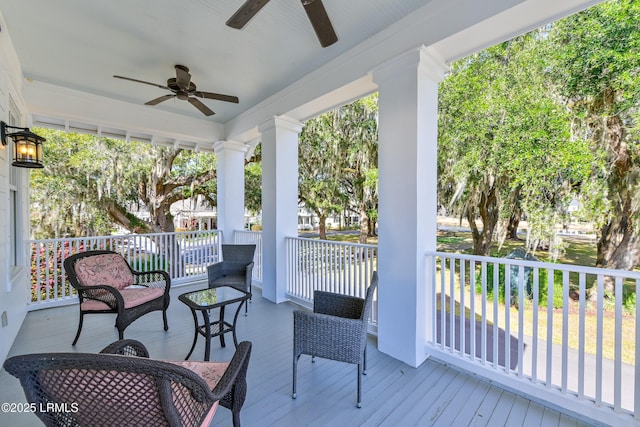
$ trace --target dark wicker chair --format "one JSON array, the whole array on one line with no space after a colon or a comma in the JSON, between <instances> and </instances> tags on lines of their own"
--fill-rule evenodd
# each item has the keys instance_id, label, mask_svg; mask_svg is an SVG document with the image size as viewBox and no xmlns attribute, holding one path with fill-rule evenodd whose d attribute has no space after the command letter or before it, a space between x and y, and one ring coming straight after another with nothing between
<instances>
[{"instance_id":1,"label":"dark wicker chair","mask_svg":"<svg viewBox=\"0 0 640 427\"><path fill-rule=\"evenodd\" d=\"M300 355L305 354L348 363L357 364L357 406L361 408L361 374L366 374L366 347L368 322L371 312L373 296L378 284L377 272L373 272L372 278L365 299L322 291L315 291L313 312L294 310L293 380L293 389L292 398L296 398L297 363Z\"/></svg>"},{"instance_id":2,"label":"dark wicker chair","mask_svg":"<svg viewBox=\"0 0 640 427\"><path fill-rule=\"evenodd\" d=\"M212 264L207 267L208 279L208 287L212 288L220 286L231 286L252 293L252 272L254 265L254 257L256 245L252 244L222 244L222 261ZM248 305L245 305L245 314L248 314Z\"/></svg>"},{"instance_id":3,"label":"dark wicker chair","mask_svg":"<svg viewBox=\"0 0 640 427\"><path fill-rule=\"evenodd\" d=\"M107 354L114 354L126 356L133 356L138 357L149 358L150 356L145 346L140 342L136 340L130 339L123 339L114 342L110 344L100 351L100 353Z\"/></svg>"},{"instance_id":4,"label":"dark wicker chair","mask_svg":"<svg viewBox=\"0 0 640 427\"><path fill-rule=\"evenodd\" d=\"M220 405L232 411L233 419L233 423L234 427L240 427L240 412L246 398L247 386L246 377L251 351L251 343L246 341L239 344L231 364L236 364L240 365L231 389L220 399ZM116 354L130 356L149 357L147 350L141 343L135 340L126 339L117 341L104 348L100 353Z\"/></svg>"},{"instance_id":5,"label":"dark wicker chair","mask_svg":"<svg viewBox=\"0 0 640 427\"><path fill-rule=\"evenodd\" d=\"M139 357L125 357L115 354L62 353L32 354L11 357L3 364L6 371L19 378L28 402L34 404L35 414L48 426L93 426L126 425L181 426L209 425L214 411L214 404L232 392L250 354L251 344L243 341L238 347L234 356L212 391L204 379L190 369L172 363ZM130 354L132 346L130 341L124 348L107 350L122 354Z\"/></svg>"},{"instance_id":6,"label":"dark wicker chair","mask_svg":"<svg viewBox=\"0 0 640 427\"><path fill-rule=\"evenodd\" d=\"M69 282L77 290L80 302L79 306L80 314L78 329L72 345L76 344L80 335L85 314L116 313L115 325L118 329L119 339L123 338L124 330L134 321L145 314L154 311L163 311L164 331L168 330L167 316L166 312L170 301L170 278L167 272L159 270L144 272L134 271L122 256L116 252L104 250L96 250L78 253L65 259L64 266Z\"/></svg>"},{"instance_id":7,"label":"dark wicker chair","mask_svg":"<svg viewBox=\"0 0 640 427\"><path fill-rule=\"evenodd\" d=\"M246 355L230 391L226 393L220 401L220 405L228 409L232 412L234 427L240 427L240 412L245 401L248 387L247 385L246 376L250 357L251 347L251 343L246 341L245 342L241 342L236 350L236 354L240 350L240 346L248 346L248 350L245 350Z\"/></svg>"}]
</instances>

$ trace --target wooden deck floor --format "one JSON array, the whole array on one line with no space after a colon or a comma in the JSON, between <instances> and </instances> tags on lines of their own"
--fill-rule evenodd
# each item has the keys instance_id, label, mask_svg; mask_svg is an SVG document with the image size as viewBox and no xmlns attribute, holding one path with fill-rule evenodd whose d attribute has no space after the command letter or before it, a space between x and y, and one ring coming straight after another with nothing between
<instances>
[{"instance_id":1,"label":"wooden deck floor","mask_svg":"<svg viewBox=\"0 0 640 427\"><path fill-rule=\"evenodd\" d=\"M428 360L417 370L376 350L376 338L369 338L368 374L363 381L363 408L356 408L356 366L319 359L312 364L309 357L302 356L299 366L297 399L291 399L292 352L292 312L295 307L290 304L273 304L263 299L258 289L250 305L248 317L240 316L238 323L238 339L253 341L253 349L248 374L249 393L241 414L242 426L467 426L582 426L586 424L436 361ZM30 312L9 355L39 352L96 352L117 338L117 332L113 326L113 317L105 315L88 316L76 349L70 347L77 325L77 306L70 306ZM153 358L168 359L183 359L190 347L193 336L193 320L187 307L178 301L177 294L205 286L199 285L174 289L169 314L169 332L162 331L162 320L159 312L149 314L135 322L125 331L125 337L141 340L148 348ZM0 402L24 402L24 395L17 380L3 370L0 374ZM15 414L0 412L0 425L16 427L39 425L37 418L31 414ZM212 360L230 360L234 350L231 339L223 350L216 339L212 344ZM230 412L220 407L214 418L214 426L232 426ZM204 352L204 340L200 338L191 360L202 359Z\"/></svg>"}]
</instances>

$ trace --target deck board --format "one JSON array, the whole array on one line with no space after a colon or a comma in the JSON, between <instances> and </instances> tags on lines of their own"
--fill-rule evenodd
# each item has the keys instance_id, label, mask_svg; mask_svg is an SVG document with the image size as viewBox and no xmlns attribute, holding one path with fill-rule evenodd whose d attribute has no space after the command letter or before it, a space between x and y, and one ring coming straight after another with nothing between
<instances>
[{"instance_id":1,"label":"deck board","mask_svg":"<svg viewBox=\"0 0 640 427\"><path fill-rule=\"evenodd\" d=\"M542 416L543 418L545 408L541 405L534 402L530 402L526 415L525 419L523 423L523 427L531 427L538 426L542 425Z\"/></svg>"},{"instance_id":2,"label":"deck board","mask_svg":"<svg viewBox=\"0 0 640 427\"><path fill-rule=\"evenodd\" d=\"M451 425L471 425L473 422L476 415L479 411L483 402L491 388L488 383L478 382L473 390L463 398L459 398L457 399L463 402L471 402L462 405L454 410L453 417L451 421ZM455 406L451 406L452 410Z\"/></svg>"},{"instance_id":3,"label":"deck board","mask_svg":"<svg viewBox=\"0 0 640 427\"><path fill-rule=\"evenodd\" d=\"M487 423L488 426L494 426L507 425L506 422L513 406L516 397L513 393L503 392L497 402L489 419Z\"/></svg>"},{"instance_id":4,"label":"deck board","mask_svg":"<svg viewBox=\"0 0 640 427\"><path fill-rule=\"evenodd\" d=\"M426 380L431 381L438 381L443 375L447 375L448 370L445 366L441 366L429 371L419 372L419 369L413 372L414 368L405 367L404 369L399 369L396 364L392 362L390 373L382 372L378 375L382 377L380 381L376 380L374 385L364 391L366 409L371 405L376 405L376 411L365 411L358 413L354 420L357 425L373 426L379 425L392 413L402 400L407 398L413 394L417 386L417 382ZM379 376L370 372L369 376L372 375Z\"/></svg>"},{"instance_id":5,"label":"deck board","mask_svg":"<svg viewBox=\"0 0 640 427\"><path fill-rule=\"evenodd\" d=\"M475 387L471 384L476 380L461 373L458 374L441 395L429 405L423 403L407 413L408 418L416 425L451 425L453 418L458 411L468 401L464 398L457 399L459 394L468 394L463 390L471 390Z\"/></svg>"},{"instance_id":6,"label":"deck board","mask_svg":"<svg viewBox=\"0 0 640 427\"><path fill-rule=\"evenodd\" d=\"M437 370L434 374L429 374L417 372L417 375L407 378L403 378L407 385L400 389L396 395L396 399L390 403L392 403L389 414L385 420L386 425L395 425L405 419L409 416L415 420L428 408L434 407L443 390L454 382L459 376L459 372L444 366L444 371L441 375Z\"/></svg>"},{"instance_id":7,"label":"deck board","mask_svg":"<svg viewBox=\"0 0 640 427\"><path fill-rule=\"evenodd\" d=\"M484 397L477 410L476 410L472 419L468 425L475 427L483 427L488 425L488 422L491 417L496 406L502 395L503 390L497 387L490 387Z\"/></svg>"},{"instance_id":8,"label":"deck board","mask_svg":"<svg viewBox=\"0 0 640 427\"><path fill-rule=\"evenodd\" d=\"M529 407L530 401L520 396L516 396L506 421L506 425L523 426Z\"/></svg>"},{"instance_id":9,"label":"deck board","mask_svg":"<svg viewBox=\"0 0 640 427\"><path fill-rule=\"evenodd\" d=\"M558 425L564 427L575 427L580 425L577 421L577 420L568 416L564 414L562 414L558 413L547 408L545 410L545 415L549 414L553 414L553 416L558 418ZM543 422L545 421L544 419Z\"/></svg>"},{"instance_id":10,"label":"deck board","mask_svg":"<svg viewBox=\"0 0 640 427\"><path fill-rule=\"evenodd\" d=\"M545 409L542 418L541 425L548 425L551 427L559 426L561 418L559 413L556 411L546 408Z\"/></svg>"},{"instance_id":11,"label":"deck board","mask_svg":"<svg viewBox=\"0 0 640 427\"><path fill-rule=\"evenodd\" d=\"M388 425L400 425L404 419L409 419L408 424L425 425L434 425L448 406L452 404L456 397L457 393L467 385L467 380L473 380L468 376L458 372L456 374L446 386L442 388L436 388L429 384L424 385L429 390L429 394L432 395L434 390L441 390L434 396L425 400L421 400L422 404L410 406L406 404L406 400L394 413L393 424ZM421 386L422 393L415 393L419 395L424 394L425 389ZM443 421L443 425L450 424L446 421ZM462 404L462 400L457 403Z\"/></svg>"},{"instance_id":12,"label":"deck board","mask_svg":"<svg viewBox=\"0 0 640 427\"><path fill-rule=\"evenodd\" d=\"M256 288L248 316L240 315L238 322L238 341L249 340L254 343L248 373L249 392L241 414L242 426L396 426L400 425L475 426L520 425L539 425L582 426L586 425L566 415L532 402L449 365L429 359L418 368L413 368L377 350L375 337L370 337L368 343L368 375L363 377L363 407L356 408L356 366L318 358L313 364L308 356L301 356L298 366L298 398L292 400L292 312L296 307L291 304L273 304L260 297L260 291ZM78 322L77 305L29 312L9 355L39 352L97 352L117 338L113 317L105 315L87 316L76 348L70 347ZM189 309L177 299L178 294L206 286L200 283L189 287L173 288L169 315L169 331L163 331L161 313L151 313L133 323L125 332L125 337L140 340L147 346L153 359L183 360L193 341L193 321ZM0 374L0 401L5 402L25 402L24 395L17 380L3 370ZM25 427L41 425L34 415L0 413L0 426ZM229 336L225 348L221 348L218 339L212 340L211 360L229 360L235 350ZM230 411L220 407L214 418L215 426L232 426ZM201 360L204 354L204 339L199 338L191 360Z\"/></svg>"}]
</instances>

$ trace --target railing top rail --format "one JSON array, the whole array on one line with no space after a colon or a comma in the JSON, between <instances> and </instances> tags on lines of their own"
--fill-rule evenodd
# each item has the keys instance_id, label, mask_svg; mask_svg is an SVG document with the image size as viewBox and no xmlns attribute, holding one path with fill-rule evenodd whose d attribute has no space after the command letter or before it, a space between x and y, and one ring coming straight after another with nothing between
<instances>
[{"instance_id":1,"label":"railing top rail","mask_svg":"<svg viewBox=\"0 0 640 427\"><path fill-rule=\"evenodd\" d=\"M142 234L136 234L136 233L116 235L98 236L72 237L65 237L45 239L28 240L27 244L38 243L48 243L62 240L69 241L82 241L94 239L124 239L140 237L150 237L163 236L168 234L183 235L197 235L218 234L222 234L222 231L216 230L196 230L192 231L186 231L166 232Z\"/></svg>"},{"instance_id":2,"label":"railing top rail","mask_svg":"<svg viewBox=\"0 0 640 427\"><path fill-rule=\"evenodd\" d=\"M291 240L308 241L313 242L318 244L329 245L345 246L354 247L360 247L370 249L377 249L378 245L345 242L341 242L325 240L321 240L309 238L297 237L286 237L287 240Z\"/></svg>"},{"instance_id":3,"label":"railing top rail","mask_svg":"<svg viewBox=\"0 0 640 427\"><path fill-rule=\"evenodd\" d=\"M640 280L640 272L610 269L604 268L565 264L557 264L549 262L523 260L507 258L503 258L453 253L434 251L427 251L424 256L436 256L452 258L471 261L503 264L528 267L537 268L543 268L551 270L558 270L597 275L612 276L621 277L631 279Z\"/></svg>"},{"instance_id":4,"label":"railing top rail","mask_svg":"<svg viewBox=\"0 0 640 427\"><path fill-rule=\"evenodd\" d=\"M246 230L242 229L244 230L234 230L235 233L239 233L254 234L259 234L263 233L260 231L250 230Z\"/></svg>"}]
</instances>

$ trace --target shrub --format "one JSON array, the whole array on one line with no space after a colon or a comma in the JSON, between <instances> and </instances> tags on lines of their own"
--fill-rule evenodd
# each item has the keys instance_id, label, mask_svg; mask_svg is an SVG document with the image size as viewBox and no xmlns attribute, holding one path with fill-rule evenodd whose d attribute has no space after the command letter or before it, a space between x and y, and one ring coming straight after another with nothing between
<instances>
[{"instance_id":1,"label":"shrub","mask_svg":"<svg viewBox=\"0 0 640 427\"><path fill-rule=\"evenodd\" d=\"M76 246L72 246L69 241L64 241L62 247L57 247L47 246L43 244L39 245L32 244L30 247L31 255L30 264L31 276L31 301L35 302L41 299L56 298L73 295L75 292L68 282L56 289L54 285L54 278L59 278L63 277L63 263L66 258L71 255L85 250L85 246L83 242ZM55 256L50 255L55 252Z\"/></svg>"},{"instance_id":2,"label":"shrub","mask_svg":"<svg viewBox=\"0 0 640 427\"><path fill-rule=\"evenodd\" d=\"M553 308L563 308L563 286L562 282L563 272L558 270L554 270L553 283ZM548 270L546 269L539 269L539 306L548 306L548 288L547 284Z\"/></svg>"},{"instance_id":3,"label":"shrub","mask_svg":"<svg viewBox=\"0 0 640 427\"><path fill-rule=\"evenodd\" d=\"M623 285L623 306L629 313L633 314L635 310L636 306L636 294L634 285Z\"/></svg>"},{"instance_id":4,"label":"shrub","mask_svg":"<svg viewBox=\"0 0 640 427\"><path fill-rule=\"evenodd\" d=\"M539 269L538 294L538 305L544 307L548 305L547 269ZM554 285L553 308L561 308L563 305L562 282L562 272L557 270L554 273ZM498 266L498 301L503 304L505 303L506 291L505 268L503 263ZM525 268L525 276L526 284L522 287L525 291L524 299L533 300L533 269ZM487 264L487 298L493 302L494 296L494 270L493 265ZM518 301L518 287L512 287L510 292L511 300L511 305L517 305ZM481 272L476 273L476 293L482 293ZM513 266L511 272L512 283L517 284L518 267Z\"/></svg>"}]
</instances>

